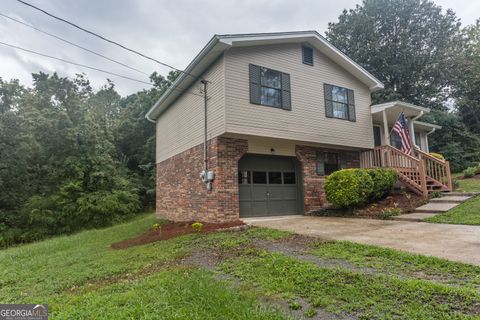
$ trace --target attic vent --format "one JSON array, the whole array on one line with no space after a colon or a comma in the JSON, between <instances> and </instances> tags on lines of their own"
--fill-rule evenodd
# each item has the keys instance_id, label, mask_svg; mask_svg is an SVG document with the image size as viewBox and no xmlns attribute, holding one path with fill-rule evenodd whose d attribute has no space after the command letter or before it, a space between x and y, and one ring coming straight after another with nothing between
<instances>
[{"instance_id":1,"label":"attic vent","mask_svg":"<svg viewBox=\"0 0 480 320\"><path fill-rule=\"evenodd\" d=\"M313 50L311 47L303 46L302 47L302 51L303 63L309 65L313 66Z\"/></svg>"}]
</instances>

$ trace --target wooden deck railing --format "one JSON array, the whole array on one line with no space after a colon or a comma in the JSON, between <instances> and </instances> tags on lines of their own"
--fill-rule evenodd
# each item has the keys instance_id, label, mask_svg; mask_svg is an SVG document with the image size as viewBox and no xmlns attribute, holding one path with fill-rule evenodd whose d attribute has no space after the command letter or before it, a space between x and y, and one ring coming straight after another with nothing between
<instances>
[{"instance_id":1,"label":"wooden deck railing","mask_svg":"<svg viewBox=\"0 0 480 320\"><path fill-rule=\"evenodd\" d=\"M449 161L439 159L421 150L415 150L417 156L424 164L426 176L431 179L435 182L444 186L448 191L452 191L452 182Z\"/></svg>"},{"instance_id":2,"label":"wooden deck railing","mask_svg":"<svg viewBox=\"0 0 480 320\"><path fill-rule=\"evenodd\" d=\"M362 168L376 168L380 167L384 168L387 167L396 170L399 175L399 180L408 186L412 191L425 197L428 196L427 184L423 162L412 156L408 155L391 146L385 145L377 147L372 150L365 151L361 154L360 163Z\"/></svg>"}]
</instances>

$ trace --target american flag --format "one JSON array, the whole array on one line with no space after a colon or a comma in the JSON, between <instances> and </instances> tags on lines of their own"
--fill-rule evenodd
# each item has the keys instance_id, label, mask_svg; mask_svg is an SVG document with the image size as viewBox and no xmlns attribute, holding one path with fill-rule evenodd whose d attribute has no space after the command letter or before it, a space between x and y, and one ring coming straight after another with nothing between
<instances>
[{"instance_id":1,"label":"american flag","mask_svg":"<svg viewBox=\"0 0 480 320\"><path fill-rule=\"evenodd\" d=\"M395 124L393 128L393 132L394 131L400 136L401 140L401 151L409 155L411 155L412 151L413 151L409 133L408 132L406 120L405 116L403 112L401 112L398 119Z\"/></svg>"}]
</instances>

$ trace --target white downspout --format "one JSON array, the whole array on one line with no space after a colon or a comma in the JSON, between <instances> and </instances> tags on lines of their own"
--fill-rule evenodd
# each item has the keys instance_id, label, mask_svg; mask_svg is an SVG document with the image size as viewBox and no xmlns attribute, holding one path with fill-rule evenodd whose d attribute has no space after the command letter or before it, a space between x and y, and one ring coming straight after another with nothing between
<instances>
[{"instance_id":1,"label":"white downspout","mask_svg":"<svg viewBox=\"0 0 480 320\"><path fill-rule=\"evenodd\" d=\"M421 151L421 146L416 145L415 138L414 125L414 121L423 116L424 112L425 111L420 111L420 114L414 117L410 120L410 132L411 140L413 144L416 149L420 149Z\"/></svg>"},{"instance_id":2,"label":"white downspout","mask_svg":"<svg viewBox=\"0 0 480 320\"><path fill-rule=\"evenodd\" d=\"M429 135L435 132L436 130L436 128L433 128L433 129L425 134L426 150L427 153L429 153L429 148L428 135Z\"/></svg>"}]
</instances>

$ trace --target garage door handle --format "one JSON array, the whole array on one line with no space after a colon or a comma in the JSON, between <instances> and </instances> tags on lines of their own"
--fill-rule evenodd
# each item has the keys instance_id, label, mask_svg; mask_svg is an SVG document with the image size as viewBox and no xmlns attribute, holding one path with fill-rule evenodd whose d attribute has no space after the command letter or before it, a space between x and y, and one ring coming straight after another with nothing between
<instances>
[{"instance_id":1,"label":"garage door handle","mask_svg":"<svg viewBox=\"0 0 480 320\"><path fill-rule=\"evenodd\" d=\"M269 192L266 192L266 195L267 197L271 195L270 194Z\"/></svg>"}]
</instances>

